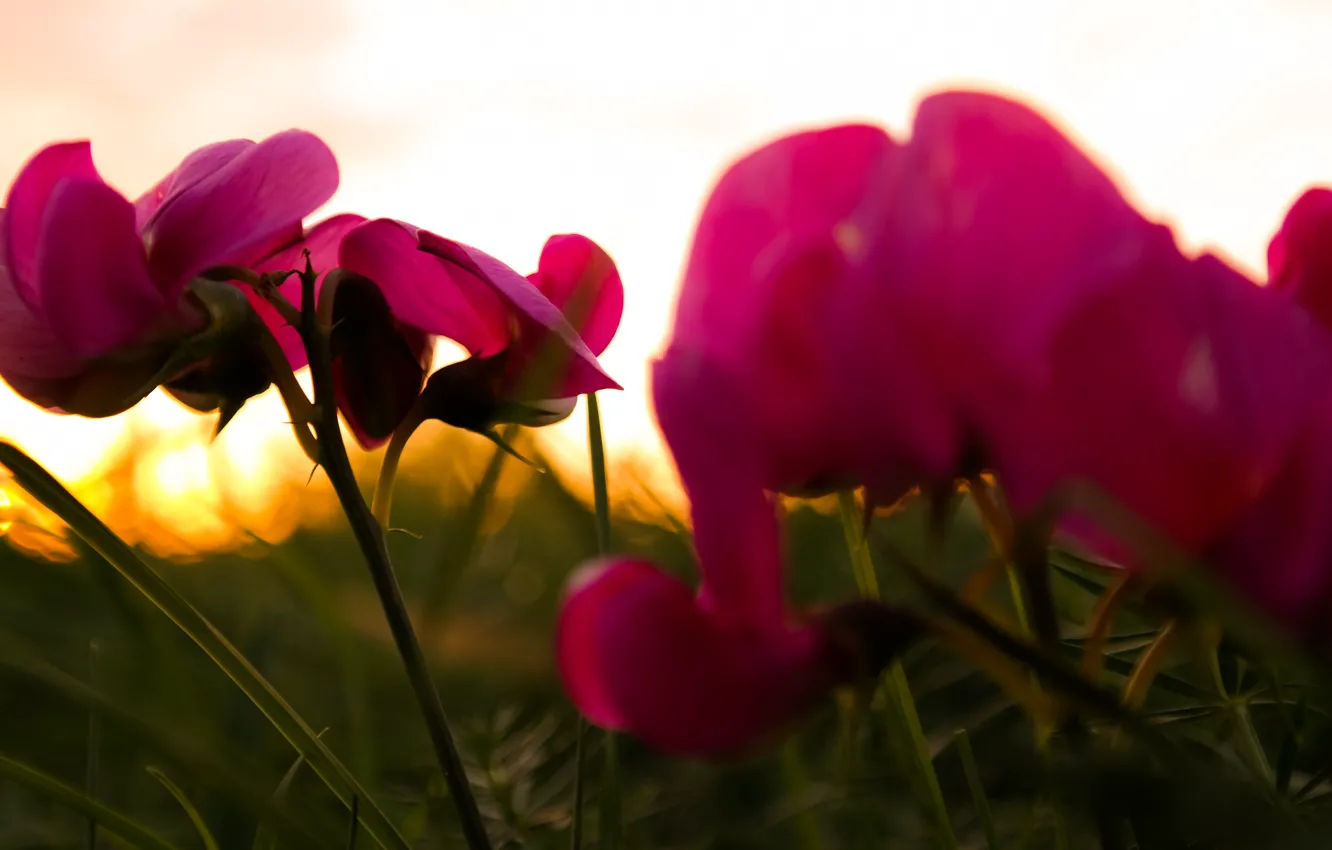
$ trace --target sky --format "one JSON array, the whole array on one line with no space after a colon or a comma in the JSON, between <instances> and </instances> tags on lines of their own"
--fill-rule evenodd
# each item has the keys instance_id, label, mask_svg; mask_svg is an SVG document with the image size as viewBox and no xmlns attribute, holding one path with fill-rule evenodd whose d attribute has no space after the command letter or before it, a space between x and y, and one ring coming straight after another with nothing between
<instances>
[{"instance_id":1,"label":"sky","mask_svg":"<svg viewBox=\"0 0 1332 850\"><path fill-rule=\"evenodd\" d=\"M580 231L601 243L617 261L626 287L625 322L601 361L626 390L603 395L603 412L611 457L662 457L645 392L647 362L662 344L693 222L712 182L729 161L782 132L844 121L874 121L905 133L915 102L930 92L953 87L981 88L1019 96L1037 106L1088 148L1146 214L1173 225L1186 247L1213 250L1261 280L1265 248L1288 204L1308 185L1332 182L1332 63L1326 60L1332 4L1315 0L1121 0L1112 4L1035 0L787 0L43 0L0 0L0 181L7 185L33 152L53 140L89 138L102 175L133 198L199 144L302 127L325 137L340 158L342 187L325 211L393 216L482 248L524 272L531 271L548 235ZM192 493L232 486L256 500L276 498L275 468L306 475L275 397L253 402L212 446L204 441L211 425L158 393L124 418L92 421L43 413L0 387L0 437L16 440L66 481L95 484L110 450L135 434L150 437L149 472L135 480L136 496L164 512ZM542 436L571 465L586 464L582 412Z\"/></svg>"}]
</instances>

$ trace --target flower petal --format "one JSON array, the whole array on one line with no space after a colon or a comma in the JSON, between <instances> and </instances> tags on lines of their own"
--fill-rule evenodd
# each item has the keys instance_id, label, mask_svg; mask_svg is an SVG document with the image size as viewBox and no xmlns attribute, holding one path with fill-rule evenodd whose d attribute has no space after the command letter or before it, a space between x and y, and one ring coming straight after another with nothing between
<instances>
[{"instance_id":1,"label":"flower petal","mask_svg":"<svg viewBox=\"0 0 1332 850\"><path fill-rule=\"evenodd\" d=\"M71 379L82 370L82 361L57 339L45 321L31 311L18 295L4 266L0 263L0 374L19 395L47 409L56 408Z\"/></svg>"},{"instance_id":2,"label":"flower petal","mask_svg":"<svg viewBox=\"0 0 1332 850\"><path fill-rule=\"evenodd\" d=\"M578 332L592 354L599 356L611 342L620 323L624 304L623 286L616 266L608 254L593 241L579 234L551 236L544 246L536 273L528 276L528 280L565 314L570 323Z\"/></svg>"},{"instance_id":3,"label":"flower petal","mask_svg":"<svg viewBox=\"0 0 1332 850\"><path fill-rule=\"evenodd\" d=\"M598 725L630 731L654 747L673 754L713 756L740 754L794 720L834 683L820 636L813 629L757 631L736 627L699 609L686 585L642 561L618 558L599 567L594 575L583 575L565 603L557 628L556 645L560 670L576 706Z\"/></svg>"},{"instance_id":4,"label":"flower petal","mask_svg":"<svg viewBox=\"0 0 1332 850\"><path fill-rule=\"evenodd\" d=\"M271 248L274 238L289 232L333 195L338 185L338 168L332 152L318 137L304 131L290 130L273 136L245 150L217 170L166 198L144 235L149 248L149 263L153 278L166 295L173 296L194 276L211 266L224 263L251 264Z\"/></svg>"},{"instance_id":5,"label":"flower petal","mask_svg":"<svg viewBox=\"0 0 1332 850\"><path fill-rule=\"evenodd\" d=\"M674 459L684 488L690 500L696 546L703 582L701 593L703 606L735 621L769 629L784 621L786 615L779 531L773 506L764 490L763 450L756 448L746 421L702 406L722 403L708 393L721 385L707 382L708 373L695 370L692 362L669 352L652 366L652 393L658 423Z\"/></svg>"},{"instance_id":6,"label":"flower petal","mask_svg":"<svg viewBox=\"0 0 1332 850\"><path fill-rule=\"evenodd\" d=\"M622 389L619 385L604 372L596 358L559 309L529 281L504 263L476 248L441 237L428 231L418 230L417 235L421 249L445 261L451 274L463 273L473 276L491 288L520 316L548 332L568 353L560 395L577 395L605 389ZM545 354L547 339L525 351L533 357Z\"/></svg>"},{"instance_id":7,"label":"flower petal","mask_svg":"<svg viewBox=\"0 0 1332 850\"><path fill-rule=\"evenodd\" d=\"M420 395L433 350L433 338L419 330L395 321L379 288L366 279L348 278L339 287L333 309L332 347L336 401L359 443L365 448L372 449L384 443L408 414Z\"/></svg>"},{"instance_id":8,"label":"flower petal","mask_svg":"<svg viewBox=\"0 0 1332 850\"><path fill-rule=\"evenodd\" d=\"M86 141L52 144L38 152L22 169L9 191L5 206L7 212L1 237L0 260L9 270L14 290L29 308L40 311L41 297L38 290L38 252L44 228L47 206L55 189L66 179L101 180L92 160L90 143Z\"/></svg>"},{"instance_id":9,"label":"flower petal","mask_svg":"<svg viewBox=\"0 0 1332 850\"><path fill-rule=\"evenodd\" d=\"M1307 190L1290 208L1279 231L1268 246L1268 284L1278 291L1287 292L1314 315L1325 327L1332 328L1332 191L1322 188Z\"/></svg>"},{"instance_id":10,"label":"flower petal","mask_svg":"<svg viewBox=\"0 0 1332 850\"><path fill-rule=\"evenodd\" d=\"M340 266L376 282L398 320L428 333L453 339L475 356L490 356L504 349L509 342L509 318L503 304L486 283L467 271L449 266L419 248L415 228L392 219L375 219L351 230L342 241L339 256Z\"/></svg>"},{"instance_id":11,"label":"flower petal","mask_svg":"<svg viewBox=\"0 0 1332 850\"><path fill-rule=\"evenodd\" d=\"M207 145L192 152L169 174L135 201L136 225L141 233L152 224L158 211L169 199L192 187L200 181L218 170L247 150L255 146L255 142L245 139L235 139Z\"/></svg>"},{"instance_id":12,"label":"flower petal","mask_svg":"<svg viewBox=\"0 0 1332 850\"><path fill-rule=\"evenodd\" d=\"M136 340L162 318L168 306L146 272L143 247L134 228L134 205L100 180L76 179L63 181L50 198L38 254L37 269L42 311L55 336L77 356L87 358L99 356Z\"/></svg>"}]
</instances>

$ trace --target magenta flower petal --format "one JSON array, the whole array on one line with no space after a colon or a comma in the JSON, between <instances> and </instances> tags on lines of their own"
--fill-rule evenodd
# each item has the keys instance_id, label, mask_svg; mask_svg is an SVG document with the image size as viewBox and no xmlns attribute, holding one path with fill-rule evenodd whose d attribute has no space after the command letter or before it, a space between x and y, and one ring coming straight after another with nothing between
<instances>
[{"instance_id":1,"label":"magenta flower petal","mask_svg":"<svg viewBox=\"0 0 1332 850\"><path fill-rule=\"evenodd\" d=\"M30 309L40 310L40 297L38 293L38 255L48 204L53 193L65 179L101 181L93 162L89 141L52 144L38 152L22 169L9 191L5 204L6 212L0 247L0 261L8 268L14 290Z\"/></svg>"},{"instance_id":2,"label":"magenta flower petal","mask_svg":"<svg viewBox=\"0 0 1332 850\"><path fill-rule=\"evenodd\" d=\"M528 276L528 280L565 314L593 355L599 356L612 341L623 314L624 298L623 286L615 263L599 245L581 234L551 236L544 246L536 273Z\"/></svg>"},{"instance_id":3,"label":"magenta flower petal","mask_svg":"<svg viewBox=\"0 0 1332 850\"><path fill-rule=\"evenodd\" d=\"M379 286L395 316L401 321L428 333L453 339L474 355L490 356L504 349L509 340L508 314L497 295L480 276L464 269L449 266L419 248L417 229L392 219L375 219L351 230L341 242L339 260L342 267L368 278Z\"/></svg>"},{"instance_id":4,"label":"magenta flower petal","mask_svg":"<svg viewBox=\"0 0 1332 850\"><path fill-rule=\"evenodd\" d=\"M23 397L44 407L54 407L70 379L82 370L82 361L60 342L43 319L31 311L15 291L13 280L0 262L0 375ZM0 209L0 231L3 227L4 211Z\"/></svg>"},{"instance_id":5,"label":"magenta flower petal","mask_svg":"<svg viewBox=\"0 0 1332 850\"><path fill-rule=\"evenodd\" d=\"M100 180L64 180L49 199L37 265L42 312L54 335L77 356L92 358L133 342L162 316L167 304L147 274L142 244L134 228L134 205Z\"/></svg>"},{"instance_id":6,"label":"magenta flower petal","mask_svg":"<svg viewBox=\"0 0 1332 850\"><path fill-rule=\"evenodd\" d=\"M1026 510L1058 484L1078 478L1092 482L1180 545L1195 550L1216 538L1275 479L1289 448L1330 378L1326 335L1307 313L1208 256L1192 261L1181 256L1163 227L1156 247L1128 278L1086 299L1053 339L1051 383L1028 404L1019 396L987 416L983 429L990 439L1001 481L1017 510Z\"/></svg>"},{"instance_id":7,"label":"magenta flower petal","mask_svg":"<svg viewBox=\"0 0 1332 850\"><path fill-rule=\"evenodd\" d=\"M669 353L652 367L652 391L657 420L675 462L685 490L690 499L697 554L703 577L701 604L716 613L759 628L772 628L784 621L786 614L781 567L780 535L773 506L763 488L763 452L756 450L746 421L704 408L719 401L709 393L722 390L723 385L709 382L707 373L691 369L691 362Z\"/></svg>"},{"instance_id":8,"label":"magenta flower petal","mask_svg":"<svg viewBox=\"0 0 1332 850\"><path fill-rule=\"evenodd\" d=\"M916 115L911 140L894 160L886 160L854 221L855 240L864 244L860 290L847 303L848 368L873 351L881 317L892 315L936 387L947 393L967 418L975 408L997 405L1019 387L1033 387L1045 378L1050 337L1086 294L1118 279L1136 263L1154 237L1154 228L1129 206L1110 179L1054 126L1025 105L994 95L971 92L949 92L924 99ZM887 368L888 354L871 353L867 369Z\"/></svg>"},{"instance_id":9,"label":"magenta flower petal","mask_svg":"<svg viewBox=\"0 0 1332 850\"><path fill-rule=\"evenodd\" d=\"M168 199L185 191L223 167L257 143L244 139L235 139L209 144L190 153L178 167L135 201L136 225L141 233L150 226L157 212Z\"/></svg>"},{"instance_id":10,"label":"magenta flower petal","mask_svg":"<svg viewBox=\"0 0 1332 850\"><path fill-rule=\"evenodd\" d=\"M811 629L748 630L699 609L688 587L641 561L619 560L608 563L592 578L584 577L567 600L557 627L556 647L560 669L575 704L597 723L631 732L656 748L678 755L722 756L743 753L794 720L834 683L821 638Z\"/></svg>"},{"instance_id":11,"label":"magenta flower petal","mask_svg":"<svg viewBox=\"0 0 1332 850\"><path fill-rule=\"evenodd\" d=\"M292 130L277 134L244 150L216 170L165 198L145 233L152 276L166 295L173 296L195 275L213 265L225 263L250 264L272 248L274 240L298 227L301 220L328 200L338 186L338 168L332 152L318 137L302 131Z\"/></svg>"},{"instance_id":12,"label":"magenta flower petal","mask_svg":"<svg viewBox=\"0 0 1332 850\"><path fill-rule=\"evenodd\" d=\"M1287 292L1314 315L1325 327L1332 328L1332 191L1322 188L1307 190L1290 208L1279 231L1268 246L1268 265L1269 285L1279 291Z\"/></svg>"},{"instance_id":13,"label":"magenta flower petal","mask_svg":"<svg viewBox=\"0 0 1332 850\"><path fill-rule=\"evenodd\" d=\"M1332 395L1324 395L1289 450L1283 469L1268 487L1206 552L1207 562L1249 603L1266 614L1285 631L1304 640L1316 651L1324 653L1332 646L1332 622L1329 618L1329 604L1332 600L1332 536L1327 533L1327 518L1332 510L1332 414Z\"/></svg>"},{"instance_id":14,"label":"magenta flower petal","mask_svg":"<svg viewBox=\"0 0 1332 850\"><path fill-rule=\"evenodd\" d=\"M417 231L420 249L445 261L454 276L460 271L473 276L488 285L520 316L558 338L570 354L560 395L568 396L621 387L604 372L593 354L559 309L527 279L497 259L480 250L426 231Z\"/></svg>"}]
</instances>

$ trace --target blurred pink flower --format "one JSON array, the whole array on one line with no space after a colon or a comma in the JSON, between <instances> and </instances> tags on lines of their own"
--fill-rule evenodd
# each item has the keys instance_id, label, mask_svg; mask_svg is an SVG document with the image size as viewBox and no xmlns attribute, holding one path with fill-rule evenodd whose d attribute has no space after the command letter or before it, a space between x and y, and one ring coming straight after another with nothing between
<instances>
[{"instance_id":1,"label":"blurred pink flower","mask_svg":"<svg viewBox=\"0 0 1332 850\"><path fill-rule=\"evenodd\" d=\"M1324 327L1332 328L1332 191L1325 188L1314 188L1305 192L1290 208L1279 230L1270 243L1267 254L1269 285L1276 290L1286 292L1313 314Z\"/></svg>"},{"instance_id":2,"label":"blurred pink flower","mask_svg":"<svg viewBox=\"0 0 1332 850\"><path fill-rule=\"evenodd\" d=\"M783 137L748 154L728 168L710 194L695 231L666 353L653 370L654 384L672 383L674 395L691 398L692 416L716 421L714 427L747 433L735 446L755 455L763 487L793 493L856 484L859 451L848 438L861 402L875 395L891 398L905 411L874 434L876 441L904 448L900 456L910 461L911 475L943 465L952 441L927 378L907 360L876 373L859 387L849 387L832 355L838 337L849 331L830 314L849 278L848 250L857 250L844 223L865 203L872 177L901 154L884 131L864 125L844 125ZM861 326L874 325L877 338L886 346L901 338L892 311L856 317Z\"/></svg>"},{"instance_id":3,"label":"blurred pink flower","mask_svg":"<svg viewBox=\"0 0 1332 850\"><path fill-rule=\"evenodd\" d=\"M340 242L339 265L365 278L372 286L344 280L334 300L335 318L353 321L360 343L348 336L337 365L340 403L359 442L368 449L385 441L415 403L437 335L455 340L468 351L472 358L436 372L422 401L429 416L479 431L499 421L506 405L565 398L619 386L606 375L595 358L612 339L623 308L623 289L613 262L593 241L577 235L551 237L543 251L539 270L528 279L484 252L395 220L377 219L353 228ZM533 372L545 369L551 372L528 386ZM343 286L356 293L344 301ZM382 343L377 348L364 343L372 338Z\"/></svg>"},{"instance_id":4,"label":"blurred pink flower","mask_svg":"<svg viewBox=\"0 0 1332 850\"><path fill-rule=\"evenodd\" d=\"M1052 340L1049 378L1039 392L1018 397L986 419L986 434L1001 482L1019 509L1029 508L1060 484L1078 479L1093 483L1178 544L1196 552L1213 544L1275 479L1328 383L1328 340L1307 314L1208 255L1191 261L1180 254L1163 228L1155 247L1115 285L1103 288L1069 316ZM1123 542L1108 550L1101 538L1103 554L1129 559ZM1256 576L1267 569L1260 560L1251 566Z\"/></svg>"},{"instance_id":5,"label":"blurred pink flower","mask_svg":"<svg viewBox=\"0 0 1332 850\"><path fill-rule=\"evenodd\" d=\"M177 342L201 330L209 320L202 307L187 296L186 285L203 271L220 264L248 265L301 234L301 221L335 192L339 175L333 153L316 136L292 129L259 142L231 139L190 153L174 171L133 204L103 181L94 166L88 141L54 144L40 151L21 171L8 193L0 233L0 375L22 396L50 410L94 416L113 415L136 403Z\"/></svg>"},{"instance_id":6,"label":"blurred pink flower","mask_svg":"<svg viewBox=\"0 0 1332 850\"><path fill-rule=\"evenodd\" d=\"M836 675L823 635L816 628L789 624L784 598L779 531L773 507L759 482L753 456L724 434L709 433L707 424L692 418L691 398L659 383L653 386L657 411L693 505L694 532L702 583L697 594L647 562L630 558L611 559L583 571L572 583L557 626L556 651L564 682L576 706L596 724L633 733L655 747L671 753L715 756L744 751L779 731L835 683Z\"/></svg>"}]
</instances>

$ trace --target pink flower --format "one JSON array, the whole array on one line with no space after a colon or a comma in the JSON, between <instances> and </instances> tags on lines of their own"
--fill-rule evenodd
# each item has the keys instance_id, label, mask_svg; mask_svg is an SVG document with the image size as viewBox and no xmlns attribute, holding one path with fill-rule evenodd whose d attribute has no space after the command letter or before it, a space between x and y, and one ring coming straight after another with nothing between
<instances>
[{"instance_id":1,"label":"pink flower","mask_svg":"<svg viewBox=\"0 0 1332 850\"><path fill-rule=\"evenodd\" d=\"M830 312L849 280L847 219L865 203L872 177L901 154L882 129L860 125L845 125L787 136L751 152L727 169L713 190L697 223L666 354L654 370L654 383L671 382L691 398L692 416L715 420L717 429L733 428L749 432L748 439L736 443L756 455L763 486L785 491L824 490L855 483L858 454L847 436L860 412L850 397L841 366L831 360L836 338L847 331ZM875 373L873 383L856 387L856 400L874 393L892 397L912 413L892 419L875 437L907 448L912 473L940 466L952 443L933 393L923 377L904 361L898 368ZM886 346L900 337L891 311L860 319L875 322L878 339Z\"/></svg>"},{"instance_id":2,"label":"pink flower","mask_svg":"<svg viewBox=\"0 0 1332 850\"><path fill-rule=\"evenodd\" d=\"M986 434L1002 484L1019 509L1029 507L1062 483L1079 479L1092 482L1180 545L1197 552L1210 545L1260 496L1278 474L1330 376L1328 343L1309 317L1273 292L1259 287L1210 255L1192 261L1182 256L1164 229L1155 248L1122 280L1088 298L1052 338L1050 377L1040 392L1018 397L986 418ZM1125 557L1131 554L1121 548L1105 553Z\"/></svg>"},{"instance_id":3,"label":"pink flower","mask_svg":"<svg viewBox=\"0 0 1332 850\"><path fill-rule=\"evenodd\" d=\"M572 583L557 626L556 649L562 677L574 703L592 721L604 727L628 731L661 750L678 754L723 755L748 749L794 720L837 681L829 647L817 628L789 624L783 596L779 534L774 512L746 452L731 456L738 446L724 435L709 434L690 418L689 398L655 386L657 410L693 504L696 545L703 582L697 594L645 561L629 558L612 559L584 570Z\"/></svg>"},{"instance_id":4,"label":"pink flower","mask_svg":"<svg viewBox=\"0 0 1332 850\"><path fill-rule=\"evenodd\" d=\"M23 397L54 411L101 417L122 412L153 388L157 374L177 344L206 327L209 319L201 305L186 294L186 286L200 273L218 264L249 264L300 235L301 219L332 196L339 178L332 152L316 137L294 129L255 143L244 139L221 142L196 150L155 187L133 204L103 181L95 169L88 142L59 143L41 150L22 170L8 193L0 235L0 373Z\"/></svg>"},{"instance_id":5,"label":"pink flower","mask_svg":"<svg viewBox=\"0 0 1332 850\"><path fill-rule=\"evenodd\" d=\"M1273 289L1288 293L1315 316L1325 327L1332 328L1332 192L1324 188L1314 188L1305 192L1290 208L1279 231L1271 241L1267 252L1269 284Z\"/></svg>"},{"instance_id":6,"label":"pink flower","mask_svg":"<svg viewBox=\"0 0 1332 850\"><path fill-rule=\"evenodd\" d=\"M1332 647L1332 538L1326 520L1332 510L1332 430L1332 395L1324 391L1294 437L1280 469L1265 488L1203 553L1206 561L1247 603L1264 612L1287 633L1295 636L1316 652L1324 654Z\"/></svg>"},{"instance_id":7,"label":"pink flower","mask_svg":"<svg viewBox=\"0 0 1332 850\"><path fill-rule=\"evenodd\" d=\"M421 399L427 415L461 427L483 430L498 421L544 422L518 417L514 408L530 411L546 399L565 399L618 385L605 374L595 358L613 338L623 307L623 289L613 262L596 244L581 236L556 236L547 241L538 272L527 279L486 253L394 220L378 219L353 228L340 243L340 266L365 278L342 282L334 301L335 318L354 322L336 354L340 404L359 442L368 448L384 442L416 402L436 336L451 338L468 350L472 358L436 372Z\"/></svg>"}]
</instances>

